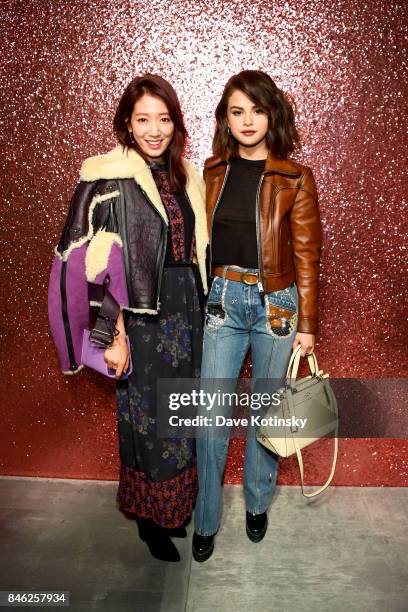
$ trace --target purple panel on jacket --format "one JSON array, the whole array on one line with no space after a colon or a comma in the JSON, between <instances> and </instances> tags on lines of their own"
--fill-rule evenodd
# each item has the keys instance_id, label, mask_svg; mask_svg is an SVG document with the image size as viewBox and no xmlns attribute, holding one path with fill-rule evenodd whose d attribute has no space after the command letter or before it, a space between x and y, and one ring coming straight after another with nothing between
<instances>
[{"instance_id":1,"label":"purple panel on jacket","mask_svg":"<svg viewBox=\"0 0 408 612\"><path fill-rule=\"evenodd\" d=\"M66 287L66 291L68 307L68 315L74 349L76 363L81 365L81 358L83 334L83 330L89 328L89 312L88 289L85 268L85 257L88 245L86 243L79 248L72 251L67 260Z\"/></svg>"},{"instance_id":2,"label":"purple panel on jacket","mask_svg":"<svg viewBox=\"0 0 408 612\"><path fill-rule=\"evenodd\" d=\"M110 279L109 291L121 306L129 306L128 292L126 282L123 252L122 247L116 242L114 242L110 252L106 269L99 273L93 281L98 284L102 284L106 273L109 273Z\"/></svg>"},{"instance_id":3,"label":"purple panel on jacket","mask_svg":"<svg viewBox=\"0 0 408 612\"><path fill-rule=\"evenodd\" d=\"M54 255L48 287L48 317L52 336L58 352L62 370L68 370L69 366L69 360L62 315L60 287L60 281L62 265L62 261L60 257Z\"/></svg>"},{"instance_id":4,"label":"purple panel on jacket","mask_svg":"<svg viewBox=\"0 0 408 612\"><path fill-rule=\"evenodd\" d=\"M65 283L69 326L71 334L76 364L80 365L83 332L89 325L89 313L88 290L85 268L85 260L88 244L86 243L80 247L73 250L68 257L66 265L66 279ZM62 310L60 282L61 284L62 259L55 255L52 265L48 290L48 312L51 331L59 355L62 372L70 372L70 363L67 343L67 339ZM129 305L122 248L115 242L111 249L106 269L100 272L95 279L95 283L102 284L105 275L109 272L111 280L109 288L112 294L122 307Z\"/></svg>"},{"instance_id":5,"label":"purple panel on jacket","mask_svg":"<svg viewBox=\"0 0 408 612\"><path fill-rule=\"evenodd\" d=\"M80 247L73 250L67 258L65 283L66 291L68 320L72 339L76 364L80 365L83 329L87 328L89 323L89 311L87 282L85 272L85 256L87 248L87 242ZM70 371L70 364L65 327L62 311L61 292L61 273L63 261L56 255L53 261L48 290L48 313L51 332L59 355L62 372Z\"/></svg>"}]
</instances>

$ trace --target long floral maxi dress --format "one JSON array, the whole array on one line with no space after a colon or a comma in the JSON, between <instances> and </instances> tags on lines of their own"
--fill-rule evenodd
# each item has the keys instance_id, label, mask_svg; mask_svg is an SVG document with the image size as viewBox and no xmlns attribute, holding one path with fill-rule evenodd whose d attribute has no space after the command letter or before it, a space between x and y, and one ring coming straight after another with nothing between
<instances>
[{"instance_id":1,"label":"long floral maxi dress","mask_svg":"<svg viewBox=\"0 0 408 612\"><path fill-rule=\"evenodd\" d=\"M117 382L117 408L120 458L121 462L117 501L121 510L145 518L150 518L157 524L166 528L180 527L190 516L195 503L198 488L196 473L195 446L193 438L158 438L156 431L157 415L156 410L157 378L193 378L199 376L202 352L202 289L197 269L194 265L179 265L190 261L195 249L194 232L194 214L185 194L171 195L166 165L154 163L150 166L169 219L168 242L160 295L160 310L158 315L138 314L123 310L126 330L129 337L133 370L127 380Z\"/></svg>"}]
</instances>

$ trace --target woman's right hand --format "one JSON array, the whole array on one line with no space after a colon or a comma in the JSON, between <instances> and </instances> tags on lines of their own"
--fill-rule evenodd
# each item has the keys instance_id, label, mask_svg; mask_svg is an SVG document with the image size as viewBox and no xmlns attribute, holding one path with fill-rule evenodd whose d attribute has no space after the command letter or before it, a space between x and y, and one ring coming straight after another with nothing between
<instances>
[{"instance_id":1,"label":"woman's right hand","mask_svg":"<svg viewBox=\"0 0 408 612\"><path fill-rule=\"evenodd\" d=\"M294 351L298 344L301 344L301 357L305 357L313 353L315 344L315 335L306 333L297 332L294 340L292 344L292 348Z\"/></svg>"},{"instance_id":2,"label":"woman's right hand","mask_svg":"<svg viewBox=\"0 0 408 612\"><path fill-rule=\"evenodd\" d=\"M105 350L104 355L104 359L108 366L108 367L116 370L115 378L119 378L129 367L130 358L128 346L126 342L126 330L124 321L123 312L121 311L116 322L116 327L120 334L114 337L114 341L112 346Z\"/></svg>"},{"instance_id":3,"label":"woman's right hand","mask_svg":"<svg viewBox=\"0 0 408 612\"><path fill-rule=\"evenodd\" d=\"M116 370L115 377L118 379L129 367L129 361L130 359L128 347L125 338L121 335L115 337L113 345L104 351L104 359L109 368Z\"/></svg>"}]
</instances>

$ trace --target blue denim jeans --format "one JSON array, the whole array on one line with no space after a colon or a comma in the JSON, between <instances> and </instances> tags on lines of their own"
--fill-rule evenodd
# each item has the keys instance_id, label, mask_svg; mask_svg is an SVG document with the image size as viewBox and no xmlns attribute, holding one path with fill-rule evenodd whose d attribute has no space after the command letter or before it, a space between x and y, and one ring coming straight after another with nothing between
<instances>
[{"instance_id":1,"label":"blue denim jeans","mask_svg":"<svg viewBox=\"0 0 408 612\"><path fill-rule=\"evenodd\" d=\"M292 345L297 329L298 303L298 292L295 284L285 289L265 294L263 304L257 284L251 285L215 276L207 301L201 379L202 388L215 384L217 379L227 379L234 390L247 350L251 346L252 368L252 384L256 384L256 379L270 379L283 381L292 350ZM206 428L201 428L197 434L196 443L199 490L195 511L195 531L201 535L213 535L219 528L223 508L222 479L227 455L230 429L227 425L215 435ZM244 497L247 511L256 514L266 511L270 504L276 485L278 462L277 456L258 443L253 430L250 434L248 429L244 467ZM277 321L273 316L280 313L273 306L284 309L287 317ZM220 407L227 418L231 416L232 406ZM236 266L230 266L231 269L241 269Z\"/></svg>"}]
</instances>

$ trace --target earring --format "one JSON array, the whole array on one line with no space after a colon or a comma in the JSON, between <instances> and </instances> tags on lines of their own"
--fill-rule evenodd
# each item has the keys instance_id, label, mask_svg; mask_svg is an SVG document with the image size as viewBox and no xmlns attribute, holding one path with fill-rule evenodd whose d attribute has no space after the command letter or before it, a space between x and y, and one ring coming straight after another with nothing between
<instances>
[{"instance_id":1,"label":"earring","mask_svg":"<svg viewBox=\"0 0 408 612\"><path fill-rule=\"evenodd\" d=\"M129 137L132 144L136 143L135 142L135 140L132 132L130 130L129 132Z\"/></svg>"},{"instance_id":2,"label":"earring","mask_svg":"<svg viewBox=\"0 0 408 612\"><path fill-rule=\"evenodd\" d=\"M228 125L227 130L228 134L231 135L231 132L229 127Z\"/></svg>"}]
</instances>

